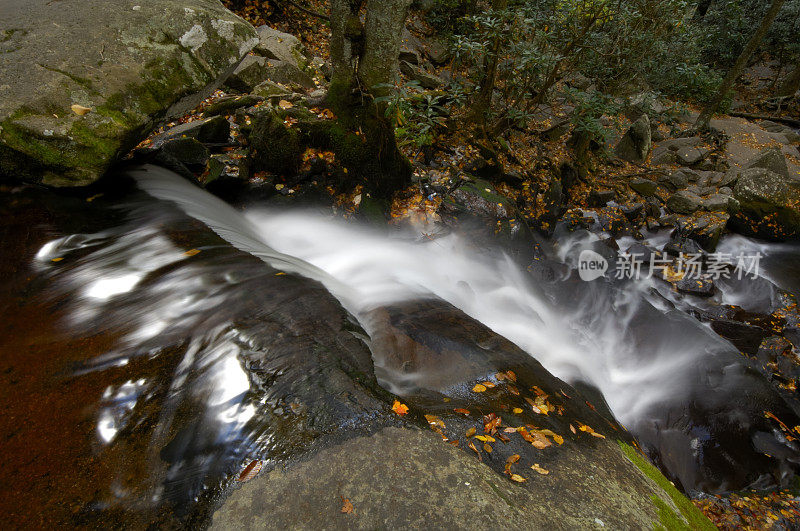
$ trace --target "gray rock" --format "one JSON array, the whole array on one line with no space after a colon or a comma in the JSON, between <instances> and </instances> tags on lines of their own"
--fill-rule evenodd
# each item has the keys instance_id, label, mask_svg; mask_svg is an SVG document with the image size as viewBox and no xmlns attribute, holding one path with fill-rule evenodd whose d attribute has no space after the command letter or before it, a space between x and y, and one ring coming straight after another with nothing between
<instances>
[{"instance_id":1,"label":"gray rock","mask_svg":"<svg viewBox=\"0 0 800 531\"><path fill-rule=\"evenodd\" d=\"M261 83L252 90L252 94L256 95L265 99L281 98L289 96L293 93L286 88L270 80L268 80Z\"/></svg>"},{"instance_id":2,"label":"gray rock","mask_svg":"<svg viewBox=\"0 0 800 531\"><path fill-rule=\"evenodd\" d=\"M134 10L131 2L98 2L90 0L71 0L68 7L62 2L31 0L23 3L7 2L2 6L2 26L16 30L6 32L0 43L3 70L0 85L0 173L57 186L86 185L98 179L117 160L137 144L161 120L187 113L222 83L257 42L254 28L222 7L217 0L165 0L158 2L143 2Z\"/></svg>"},{"instance_id":3,"label":"gray rock","mask_svg":"<svg viewBox=\"0 0 800 531\"><path fill-rule=\"evenodd\" d=\"M161 148L163 152L171 156L176 160L188 166L204 166L208 160L210 155L209 151L204 145L194 138L188 137L171 140L165 143Z\"/></svg>"},{"instance_id":4,"label":"gray rock","mask_svg":"<svg viewBox=\"0 0 800 531\"><path fill-rule=\"evenodd\" d=\"M443 80L437 76L429 73L419 67L404 61L400 63L400 69L402 73L410 79L418 81L423 88L430 89L435 89L444 84Z\"/></svg>"},{"instance_id":5,"label":"gray rock","mask_svg":"<svg viewBox=\"0 0 800 531\"><path fill-rule=\"evenodd\" d=\"M764 121L759 122L759 126L763 129L769 132L774 133L785 133L794 131L790 127L782 124L767 120L762 120Z\"/></svg>"},{"instance_id":6,"label":"gray rock","mask_svg":"<svg viewBox=\"0 0 800 531\"><path fill-rule=\"evenodd\" d=\"M449 62L453 56L450 48L445 41L438 37L434 36L423 40L425 56L436 65L443 65Z\"/></svg>"},{"instance_id":7,"label":"gray rock","mask_svg":"<svg viewBox=\"0 0 800 531\"><path fill-rule=\"evenodd\" d=\"M678 170L676 171L672 171L661 177L660 180L662 182L666 185L673 190L678 190L684 188L688 185L689 181L688 175L682 171Z\"/></svg>"},{"instance_id":8,"label":"gray rock","mask_svg":"<svg viewBox=\"0 0 800 531\"><path fill-rule=\"evenodd\" d=\"M666 204L671 211L680 214L691 214L701 208L703 201L701 197L687 190L681 190L669 197Z\"/></svg>"},{"instance_id":9,"label":"gray rock","mask_svg":"<svg viewBox=\"0 0 800 531\"><path fill-rule=\"evenodd\" d=\"M293 35L279 31L268 26L264 25L257 28L259 42L255 47L254 51L269 59L275 59L289 64L301 70L305 68L309 65L311 59L305 47L299 39Z\"/></svg>"},{"instance_id":10,"label":"gray rock","mask_svg":"<svg viewBox=\"0 0 800 531\"><path fill-rule=\"evenodd\" d=\"M360 436L323 450L309 459L289 466L280 466L244 484L232 494L213 515L212 530L254 529L263 525L280 529L442 529L475 527L482 528L498 522L511 529L654 528L664 523L663 512L685 525L684 518L672 501L676 491L666 493L657 485L668 483L662 479L657 483L647 478L655 469L634 456L636 466L629 460L635 451L610 440L598 440L592 445L572 445L569 452L542 452L541 467L552 472L545 476L537 475L523 459L510 470L526 478L526 483L518 484L492 469L473 455L447 444L434 432L389 427L369 436ZM353 513L342 511L345 498L353 505Z\"/></svg>"},{"instance_id":11,"label":"gray rock","mask_svg":"<svg viewBox=\"0 0 800 531\"><path fill-rule=\"evenodd\" d=\"M203 110L203 116L214 116L234 113L237 109L250 107L265 100L264 98L250 94L239 96L227 96L211 104Z\"/></svg>"},{"instance_id":12,"label":"gray rock","mask_svg":"<svg viewBox=\"0 0 800 531\"><path fill-rule=\"evenodd\" d=\"M230 124L224 117L216 116L211 118L196 120L175 126L154 137L149 147L153 149L158 149L165 143L171 140L183 137L191 137L205 143L223 143L229 141L230 131Z\"/></svg>"},{"instance_id":13,"label":"gray rock","mask_svg":"<svg viewBox=\"0 0 800 531\"><path fill-rule=\"evenodd\" d=\"M705 210L712 211L726 211L730 197L722 194L715 194L704 200L702 206Z\"/></svg>"},{"instance_id":14,"label":"gray rock","mask_svg":"<svg viewBox=\"0 0 800 531\"><path fill-rule=\"evenodd\" d=\"M421 59L424 52L424 47L420 39L415 36L408 28L404 27L401 35L400 52L400 57L401 61L406 61L414 65L418 65L422 62Z\"/></svg>"},{"instance_id":15,"label":"gray rock","mask_svg":"<svg viewBox=\"0 0 800 531\"><path fill-rule=\"evenodd\" d=\"M640 117L637 121L633 123L617 145L615 149L616 155L625 160L633 162L643 162L649 155L652 143L651 138L650 122L646 114Z\"/></svg>"},{"instance_id":16,"label":"gray rock","mask_svg":"<svg viewBox=\"0 0 800 531\"><path fill-rule=\"evenodd\" d=\"M790 173L784 156L780 148L775 147L762 150L757 157L746 164L744 169L759 168L763 168L771 171L785 178L790 178Z\"/></svg>"},{"instance_id":17,"label":"gray rock","mask_svg":"<svg viewBox=\"0 0 800 531\"><path fill-rule=\"evenodd\" d=\"M696 147L700 145L703 140L699 137L680 137L666 140L660 143L659 147L662 147L671 151L677 151L682 148L689 147Z\"/></svg>"},{"instance_id":18,"label":"gray rock","mask_svg":"<svg viewBox=\"0 0 800 531\"><path fill-rule=\"evenodd\" d=\"M268 60L264 57L249 55L244 58L240 64L226 81L225 86L230 89L244 93L252 92L255 87L267 79L269 71L267 64Z\"/></svg>"},{"instance_id":19,"label":"gray rock","mask_svg":"<svg viewBox=\"0 0 800 531\"><path fill-rule=\"evenodd\" d=\"M651 163L655 165L666 165L673 164L677 163L678 159L676 153L664 147L659 146L653 150L651 158Z\"/></svg>"},{"instance_id":20,"label":"gray rock","mask_svg":"<svg viewBox=\"0 0 800 531\"><path fill-rule=\"evenodd\" d=\"M678 292L701 297L710 297L716 292L713 279L709 278L691 278L687 276L674 283L675 288Z\"/></svg>"},{"instance_id":21,"label":"gray rock","mask_svg":"<svg viewBox=\"0 0 800 531\"><path fill-rule=\"evenodd\" d=\"M616 199L616 192L613 190L591 190L588 197L588 201L590 206L597 207L604 207L607 203Z\"/></svg>"},{"instance_id":22,"label":"gray rock","mask_svg":"<svg viewBox=\"0 0 800 531\"><path fill-rule=\"evenodd\" d=\"M777 241L792 240L800 237L800 181L782 176L765 168L752 168L740 172L734 191L734 197L740 204L740 211L732 220L732 225L741 233Z\"/></svg>"},{"instance_id":23,"label":"gray rock","mask_svg":"<svg viewBox=\"0 0 800 531\"><path fill-rule=\"evenodd\" d=\"M696 164L703 160L711 152L706 148L701 148L689 146L685 146L678 149L676 153L679 163L686 166L691 166Z\"/></svg>"},{"instance_id":24,"label":"gray rock","mask_svg":"<svg viewBox=\"0 0 800 531\"><path fill-rule=\"evenodd\" d=\"M725 186L719 188L718 193L730 196L733 194L732 188Z\"/></svg>"},{"instance_id":25,"label":"gray rock","mask_svg":"<svg viewBox=\"0 0 800 531\"><path fill-rule=\"evenodd\" d=\"M311 76L290 63L276 60L268 60L266 64L265 75L265 79L291 87L298 90L303 89L308 90L316 88L316 84Z\"/></svg>"},{"instance_id":26,"label":"gray rock","mask_svg":"<svg viewBox=\"0 0 800 531\"><path fill-rule=\"evenodd\" d=\"M657 184L651 180L640 178L634 178L629 182L629 186L635 191L641 195L645 197L655 196L657 192Z\"/></svg>"},{"instance_id":27,"label":"gray rock","mask_svg":"<svg viewBox=\"0 0 800 531\"><path fill-rule=\"evenodd\" d=\"M730 214L715 212L713 213L698 213L678 224L678 229L681 234L698 243L706 252L714 252L722 235L725 231L730 218Z\"/></svg>"}]
</instances>

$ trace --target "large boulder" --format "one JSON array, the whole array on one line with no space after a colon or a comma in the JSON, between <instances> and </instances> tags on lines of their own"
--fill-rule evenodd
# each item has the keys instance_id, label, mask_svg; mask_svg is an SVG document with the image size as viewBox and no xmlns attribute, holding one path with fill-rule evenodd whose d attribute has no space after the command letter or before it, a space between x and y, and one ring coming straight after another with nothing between
<instances>
[{"instance_id":1,"label":"large boulder","mask_svg":"<svg viewBox=\"0 0 800 531\"><path fill-rule=\"evenodd\" d=\"M102 176L108 167L137 144L159 121L183 114L197 105L225 80L248 51L260 41L253 27L224 8L217 0L165 0L157 2L71 0L68 4L43 0L32 0L20 3L6 2L1 9L0 62L0 174L61 186L87 185Z\"/></svg>"},{"instance_id":2,"label":"large boulder","mask_svg":"<svg viewBox=\"0 0 800 531\"><path fill-rule=\"evenodd\" d=\"M635 122L634 122L615 148L615 153L621 158L633 162L643 162L649 154L652 145L650 124L648 116L644 114Z\"/></svg>"},{"instance_id":3,"label":"large boulder","mask_svg":"<svg viewBox=\"0 0 800 531\"><path fill-rule=\"evenodd\" d=\"M740 204L739 211L731 220L732 227L744 234L777 241L800 239L800 181L792 178L780 175L766 168L754 167L740 172L734 190L734 197Z\"/></svg>"},{"instance_id":4,"label":"large boulder","mask_svg":"<svg viewBox=\"0 0 800 531\"><path fill-rule=\"evenodd\" d=\"M790 172L785 157L780 148L773 147L764 149L753 159L745 165L745 169L758 168L762 168L767 169L785 178L790 178Z\"/></svg>"}]
</instances>

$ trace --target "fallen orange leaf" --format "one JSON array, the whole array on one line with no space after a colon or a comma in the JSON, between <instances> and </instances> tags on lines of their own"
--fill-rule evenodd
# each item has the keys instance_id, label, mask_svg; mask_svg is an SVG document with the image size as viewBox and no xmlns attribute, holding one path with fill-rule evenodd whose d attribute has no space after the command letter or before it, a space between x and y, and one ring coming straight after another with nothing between
<instances>
[{"instance_id":1,"label":"fallen orange leaf","mask_svg":"<svg viewBox=\"0 0 800 531\"><path fill-rule=\"evenodd\" d=\"M349 499L342 497L343 505L341 509L341 512L347 514L355 514L355 512L354 507L352 503Z\"/></svg>"},{"instance_id":2,"label":"fallen orange leaf","mask_svg":"<svg viewBox=\"0 0 800 531\"><path fill-rule=\"evenodd\" d=\"M400 415L404 415L408 413L409 409L406 405L395 399L392 409L396 414Z\"/></svg>"}]
</instances>

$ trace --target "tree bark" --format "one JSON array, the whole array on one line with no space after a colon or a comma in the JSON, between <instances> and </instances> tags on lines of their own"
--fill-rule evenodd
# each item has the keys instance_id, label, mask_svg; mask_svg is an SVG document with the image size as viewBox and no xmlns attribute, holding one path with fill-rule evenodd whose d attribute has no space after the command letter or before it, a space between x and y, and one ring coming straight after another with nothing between
<instances>
[{"instance_id":1,"label":"tree bark","mask_svg":"<svg viewBox=\"0 0 800 531\"><path fill-rule=\"evenodd\" d=\"M493 41L484 61L485 76L481 82L479 90L472 107L472 116L474 121L480 124L485 124L486 113L491 105L491 100L495 85L496 74L502 42L500 36L496 36ZM507 7L507 0L492 0L492 9L496 11L502 10Z\"/></svg>"},{"instance_id":2,"label":"tree bark","mask_svg":"<svg viewBox=\"0 0 800 531\"><path fill-rule=\"evenodd\" d=\"M342 130L333 135L332 143L338 159L348 170L349 174L364 181L367 193L380 200L390 199L392 193L410 184L410 164L398 149L392 124L385 114L385 105L374 104L373 97L387 92L375 85L393 84L396 80L402 31L411 0L331 0L331 51L332 77L327 99L337 116ZM359 12L366 2L365 24L361 23Z\"/></svg>"},{"instance_id":3,"label":"tree bark","mask_svg":"<svg viewBox=\"0 0 800 531\"><path fill-rule=\"evenodd\" d=\"M776 95L780 97L789 97L794 95L800 88L800 62L797 62L794 69L784 81L779 88Z\"/></svg>"},{"instance_id":4,"label":"tree bark","mask_svg":"<svg viewBox=\"0 0 800 531\"><path fill-rule=\"evenodd\" d=\"M695 123L695 129L700 130L706 130L712 115L716 112L723 100L731 90L734 83L745 67L747 63L762 41L778 14L785 0L772 0L770 7L755 32L750 38L734 64L728 72L720 85L717 92L706 106Z\"/></svg>"}]
</instances>

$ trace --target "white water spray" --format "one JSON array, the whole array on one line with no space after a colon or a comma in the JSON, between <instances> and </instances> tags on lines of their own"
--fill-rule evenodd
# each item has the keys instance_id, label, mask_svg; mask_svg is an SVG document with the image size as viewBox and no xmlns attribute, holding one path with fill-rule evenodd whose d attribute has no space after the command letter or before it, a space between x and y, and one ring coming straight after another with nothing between
<instances>
[{"instance_id":1,"label":"white water spray","mask_svg":"<svg viewBox=\"0 0 800 531\"><path fill-rule=\"evenodd\" d=\"M714 350L730 346L695 320L675 312L662 314L664 330L638 339L634 331L652 281L630 282L620 289L598 283L589 283L574 296L581 301L565 312L536 289L527 274L505 255L482 255L455 234L432 240L408 235L395 238L313 212L285 212L253 211L245 214L165 170L149 167L133 173L142 188L152 195L178 204L185 212L206 224L231 244L258 257L275 267L319 280L356 316L376 307L400 301L434 297L442 298L521 347L556 375L570 382L585 381L599 388L619 420L626 424L641 421L649 408L683 391L687 370L699 356L713 355ZM571 250L562 247L562 253L569 262Z\"/></svg>"}]
</instances>

